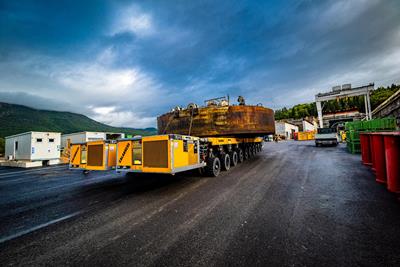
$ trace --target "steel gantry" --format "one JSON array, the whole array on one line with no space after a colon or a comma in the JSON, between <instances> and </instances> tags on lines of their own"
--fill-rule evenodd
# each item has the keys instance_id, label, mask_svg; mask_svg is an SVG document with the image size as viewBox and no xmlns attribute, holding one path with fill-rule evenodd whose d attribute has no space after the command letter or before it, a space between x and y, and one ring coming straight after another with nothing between
<instances>
[{"instance_id":1,"label":"steel gantry","mask_svg":"<svg viewBox=\"0 0 400 267\"><path fill-rule=\"evenodd\" d=\"M323 128L323 124L322 107L321 103L325 101L333 100L343 98L363 95L364 96L366 119L368 120L372 119L372 116L370 100L370 92L374 90L374 83L370 83L369 85L352 88L350 84L348 84L341 86L335 86L331 92L324 93L320 93L315 96L315 99L318 115L319 124L320 128Z\"/></svg>"}]
</instances>

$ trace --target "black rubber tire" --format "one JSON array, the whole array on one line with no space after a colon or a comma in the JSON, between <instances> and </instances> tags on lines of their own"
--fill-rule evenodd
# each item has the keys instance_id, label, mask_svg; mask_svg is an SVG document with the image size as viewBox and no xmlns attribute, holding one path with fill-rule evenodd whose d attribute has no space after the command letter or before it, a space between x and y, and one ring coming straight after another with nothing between
<instances>
[{"instance_id":1,"label":"black rubber tire","mask_svg":"<svg viewBox=\"0 0 400 267\"><path fill-rule=\"evenodd\" d=\"M243 150L239 148L237 151L238 157L238 163L242 163L244 160Z\"/></svg>"},{"instance_id":2,"label":"black rubber tire","mask_svg":"<svg viewBox=\"0 0 400 267\"><path fill-rule=\"evenodd\" d=\"M221 170L221 163L219 158L217 157L207 158L207 164L205 168L205 172L207 176L212 177L217 177L219 174Z\"/></svg>"},{"instance_id":3,"label":"black rubber tire","mask_svg":"<svg viewBox=\"0 0 400 267\"><path fill-rule=\"evenodd\" d=\"M230 154L231 162L231 166L233 167L237 165L238 163L238 155L236 151L232 151Z\"/></svg>"},{"instance_id":4,"label":"black rubber tire","mask_svg":"<svg viewBox=\"0 0 400 267\"><path fill-rule=\"evenodd\" d=\"M203 176L207 175L204 173L206 173L205 171L205 167L201 167L203 168L199 168L198 171L199 175Z\"/></svg>"},{"instance_id":5,"label":"black rubber tire","mask_svg":"<svg viewBox=\"0 0 400 267\"><path fill-rule=\"evenodd\" d=\"M249 148L249 158L253 158L255 155L254 147L252 146L250 147Z\"/></svg>"},{"instance_id":6,"label":"black rubber tire","mask_svg":"<svg viewBox=\"0 0 400 267\"><path fill-rule=\"evenodd\" d=\"M229 154L225 153L220 156L221 164L221 169L224 171L228 171L230 169L231 163L231 159Z\"/></svg>"},{"instance_id":7,"label":"black rubber tire","mask_svg":"<svg viewBox=\"0 0 400 267\"><path fill-rule=\"evenodd\" d=\"M247 146L245 149L244 147L243 156L244 160L250 159L249 158L249 149Z\"/></svg>"}]
</instances>

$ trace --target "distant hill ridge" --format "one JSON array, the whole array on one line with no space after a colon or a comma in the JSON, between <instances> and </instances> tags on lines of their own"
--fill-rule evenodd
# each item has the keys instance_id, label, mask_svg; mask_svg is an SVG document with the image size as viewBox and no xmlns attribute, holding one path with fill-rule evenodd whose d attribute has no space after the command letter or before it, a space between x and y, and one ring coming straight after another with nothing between
<instances>
[{"instance_id":1,"label":"distant hill ridge","mask_svg":"<svg viewBox=\"0 0 400 267\"><path fill-rule=\"evenodd\" d=\"M0 102L0 138L3 137L24 132L33 131L49 131L65 133L70 133L84 131L116 132L120 132L133 135L147 135L156 134L157 130L154 128L139 129L119 127L115 127L104 124L91 119L84 115L70 112L65 112L46 110L40 110L21 105L12 104Z\"/></svg>"}]
</instances>

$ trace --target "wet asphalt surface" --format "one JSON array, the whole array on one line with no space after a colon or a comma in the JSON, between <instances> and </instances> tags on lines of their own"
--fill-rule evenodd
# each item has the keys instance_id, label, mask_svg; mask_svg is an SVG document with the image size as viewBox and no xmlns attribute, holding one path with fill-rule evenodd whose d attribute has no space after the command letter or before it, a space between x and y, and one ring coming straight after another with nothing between
<instances>
[{"instance_id":1,"label":"wet asphalt surface","mask_svg":"<svg viewBox=\"0 0 400 267\"><path fill-rule=\"evenodd\" d=\"M371 171L360 163L360 156L347 153L344 146L316 148L312 142L290 142L266 143L263 151L254 158L241 164L216 178L204 178L195 173L187 173L173 177L156 175L127 176L110 172L94 172L86 176L78 171L70 171L64 166L27 170L1 168L0 173L0 253L1 265L82 265L111 266L120 265L143 266L364 266L400 266L400 202L396 196L388 192L383 185L377 184Z\"/></svg>"}]
</instances>

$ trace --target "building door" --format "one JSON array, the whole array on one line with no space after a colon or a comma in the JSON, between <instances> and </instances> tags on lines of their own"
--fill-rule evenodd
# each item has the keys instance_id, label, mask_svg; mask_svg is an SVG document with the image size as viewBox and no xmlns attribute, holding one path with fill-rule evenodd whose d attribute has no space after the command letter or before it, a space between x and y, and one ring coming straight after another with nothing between
<instances>
[{"instance_id":1,"label":"building door","mask_svg":"<svg viewBox=\"0 0 400 267\"><path fill-rule=\"evenodd\" d=\"M14 144L13 159L16 159L16 153L18 150L18 141L15 141Z\"/></svg>"}]
</instances>

